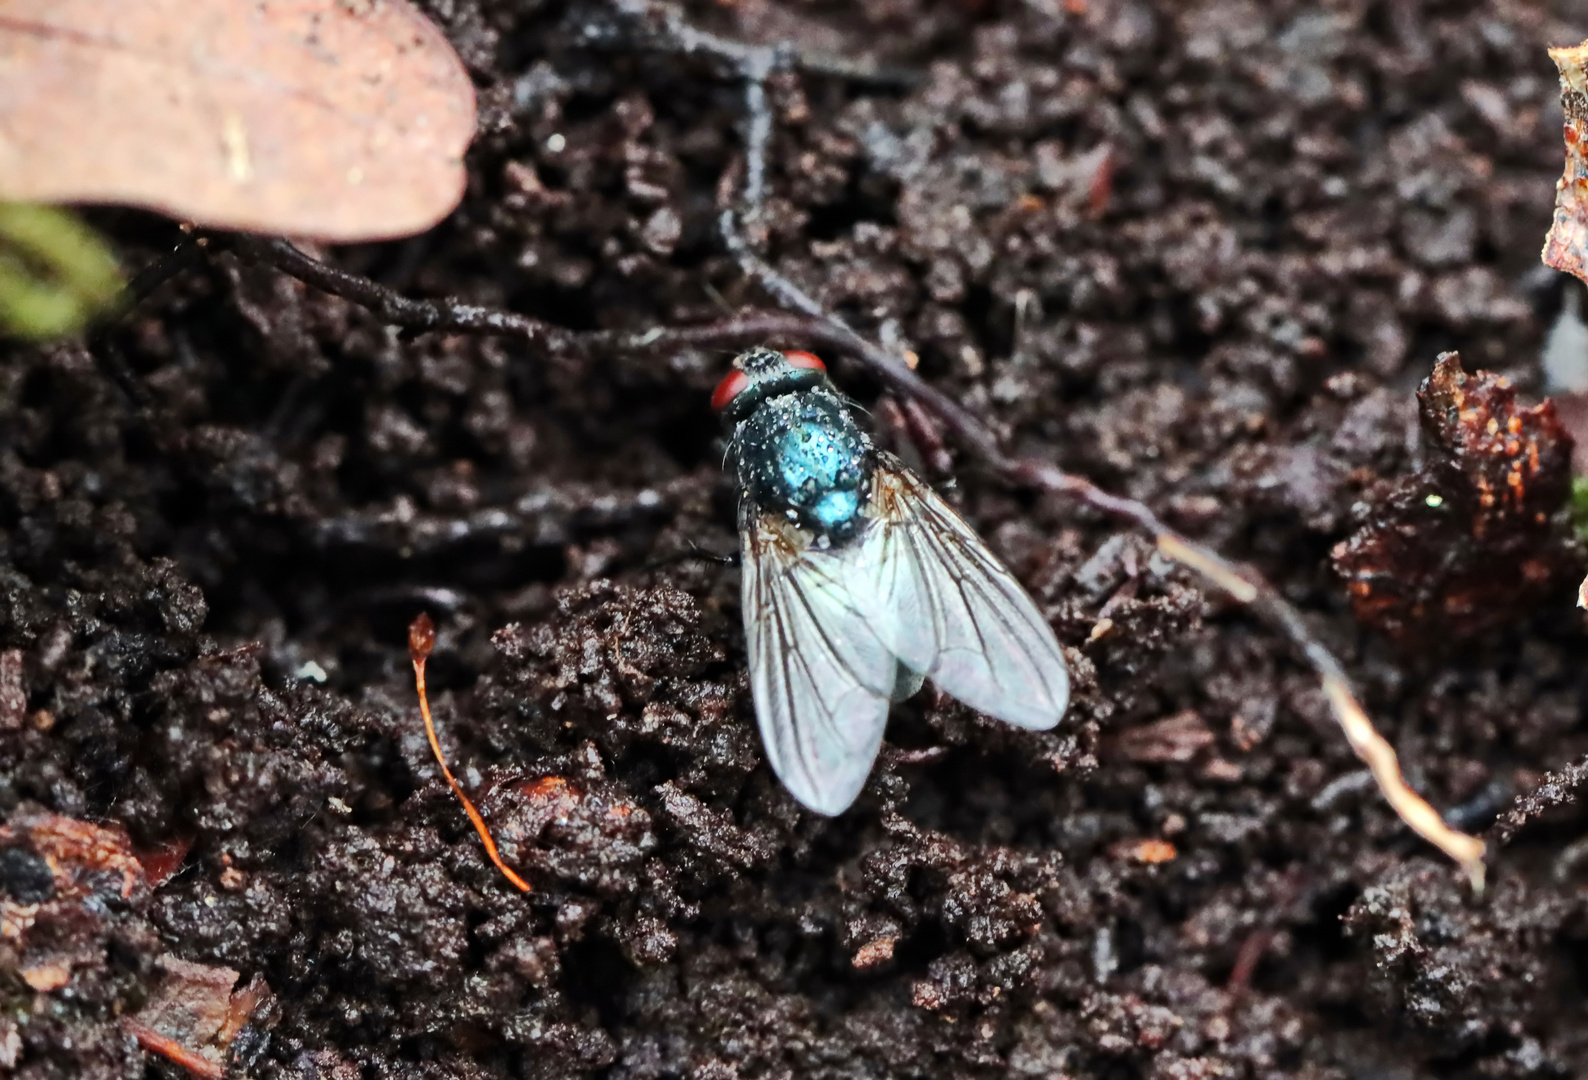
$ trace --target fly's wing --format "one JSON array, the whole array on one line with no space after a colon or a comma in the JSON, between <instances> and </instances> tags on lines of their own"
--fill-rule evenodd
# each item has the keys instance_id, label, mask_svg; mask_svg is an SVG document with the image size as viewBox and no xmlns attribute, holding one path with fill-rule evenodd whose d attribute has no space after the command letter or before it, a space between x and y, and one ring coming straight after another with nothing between
<instances>
[{"instance_id":1,"label":"fly's wing","mask_svg":"<svg viewBox=\"0 0 1588 1080\"><path fill-rule=\"evenodd\" d=\"M883 455L876 469L871 507L875 519L864 540L869 588L855 590L884 646L907 667L927 676L943 691L979 711L1024 728L1045 729L1055 726L1067 707L1070 686L1067 667L1053 631L1020 584L972 530L938 495L891 456Z\"/></svg>"},{"instance_id":2,"label":"fly's wing","mask_svg":"<svg viewBox=\"0 0 1588 1080\"><path fill-rule=\"evenodd\" d=\"M740 517L743 557L742 604L755 709L767 756L776 774L802 805L831 816L848 808L863 787L881 743L898 666L852 598L847 583L860 564L863 548L853 544L840 553L806 550L795 532L775 516L764 516L748 508Z\"/></svg>"}]
</instances>

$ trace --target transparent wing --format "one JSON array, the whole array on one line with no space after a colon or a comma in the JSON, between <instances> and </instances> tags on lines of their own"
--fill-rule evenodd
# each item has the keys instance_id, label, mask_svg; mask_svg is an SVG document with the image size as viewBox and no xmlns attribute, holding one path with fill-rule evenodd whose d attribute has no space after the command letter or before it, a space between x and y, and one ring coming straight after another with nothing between
<instances>
[{"instance_id":1,"label":"transparent wing","mask_svg":"<svg viewBox=\"0 0 1588 1080\"><path fill-rule=\"evenodd\" d=\"M853 590L871 618L870 625L882 642L905 666L930 678L942 690L975 709L1015 725L1036 729L1052 728L1064 714L1070 693L1067 667L1053 631L1020 584L973 531L937 494L894 459L884 454L877 467L872 505L875 520L863 542L870 588Z\"/></svg>"},{"instance_id":2,"label":"transparent wing","mask_svg":"<svg viewBox=\"0 0 1588 1080\"><path fill-rule=\"evenodd\" d=\"M742 602L755 710L767 756L776 774L801 804L823 814L836 815L849 806L861 791L881 743L899 663L871 630L844 583L864 551L858 543L837 554L806 549L799 534L776 517L746 511L741 522L743 561Z\"/></svg>"}]
</instances>

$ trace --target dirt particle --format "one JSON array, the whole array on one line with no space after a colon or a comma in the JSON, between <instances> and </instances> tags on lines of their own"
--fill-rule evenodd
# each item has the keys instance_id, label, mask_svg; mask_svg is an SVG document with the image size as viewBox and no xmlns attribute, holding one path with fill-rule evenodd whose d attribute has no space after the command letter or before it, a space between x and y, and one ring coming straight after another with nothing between
<instances>
[{"instance_id":1,"label":"dirt particle","mask_svg":"<svg viewBox=\"0 0 1588 1080\"><path fill-rule=\"evenodd\" d=\"M48 901L54 894L54 877L46 860L34 852L22 847L0 847L0 890L12 901L23 906Z\"/></svg>"},{"instance_id":2,"label":"dirt particle","mask_svg":"<svg viewBox=\"0 0 1588 1080\"><path fill-rule=\"evenodd\" d=\"M18 650L7 650L0 653L0 731L20 729L24 724L27 707L27 697L23 682L23 654Z\"/></svg>"}]
</instances>

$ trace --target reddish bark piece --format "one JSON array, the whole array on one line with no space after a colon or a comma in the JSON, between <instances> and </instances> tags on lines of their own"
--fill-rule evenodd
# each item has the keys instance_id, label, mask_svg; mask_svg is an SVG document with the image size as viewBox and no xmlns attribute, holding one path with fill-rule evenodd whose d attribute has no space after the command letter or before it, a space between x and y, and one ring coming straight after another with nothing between
<instances>
[{"instance_id":1,"label":"reddish bark piece","mask_svg":"<svg viewBox=\"0 0 1588 1080\"><path fill-rule=\"evenodd\" d=\"M191 1045L206 1045L216 1038L226 1024L231 1012L231 992L239 978L239 972L229 968L201 964L164 954L156 962L165 973L157 992L137 1017L143 1023L171 1037L180 1039Z\"/></svg>"},{"instance_id":2,"label":"reddish bark piece","mask_svg":"<svg viewBox=\"0 0 1588 1080\"><path fill-rule=\"evenodd\" d=\"M1368 496L1369 518L1361 530L1334 548L1333 567L1345 579L1357 617L1403 643L1437 644L1466 638L1517 617L1548 592L1562 568L1562 546L1553 540L1554 516L1569 491L1572 439L1558 420L1552 401L1523 409L1507 379L1485 372L1465 374L1455 353L1445 353L1418 392L1423 429L1430 450L1424 470Z\"/></svg>"},{"instance_id":3,"label":"reddish bark piece","mask_svg":"<svg viewBox=\"0 0 1588 1080\"><path fill-rule=\"evenodd\" d=\"M1566 159L1562 177L1557 183L1554 216L1541 256L1544 264L1588 282L1588 69L1588 40L1577 46L1548 50L1559 71Z\"/></svg>"},{"instance_id":4,"label":"reddish bark piece","mask_svg":"<svg viewBox=\"0 0 1588 1080\"><path fill-rule=\"evenodd\" d=\"M412 234L434 225L455 207L464 189L463 155L475 127L474 90L460 60L436 27L403 0L253 0L10 0L0 12L0 200L129 203L209 225L342 241L381 239Z\"/></svg>"},{"instance_id":5,"label":"reddish bark piece","mask_svg":"<svg viewBox=\"0 0 1588 1080\"><path fill-rule=\"evenodd\" d=\"M136 857L143 869L150 888L157 889L173 876L181 866L192 846L192 837L180 837L152 848L136 850Z\"/></svg>"},{"instance_id":6,"label":"reddish bark piece","mask_svg":"<svg viewBox=\"0 0 1588 1080\"><path fill-rule=\"evenodd\" d=\"M207 1079L225 1075L227 1058L233 1038L271 996L268 986L258 974L243 989L233 991L240 974L231 968L199 964L166 954L156 962L166 973L154 995L138 1013L123 1023L144 1049L160 1055Z\"/></svg>"},{"instance_id":7,"label":"reddish bark piece","mask_svg":"<svg viewBox=\"0 0 1588 1080\"><path fill-rule=\"evenodd\" d=\"M271 1001L273 995L262 975L256 973L246 986L233 992L230 996L227 1016L215 1038L216 1045L229 1049L232 1042L243 1027L260 1015L262 1008Z\"/></svg>"},{"instance_id":8,"label":"reddish bark piece","mask_svg":"<svg viewBox=\"0 0 1588 1080\"><path fill-rule=\"evenodd\" d=\"M113 871L121 874L123 898L130 897L134 889L145 880L144 870L133 853L126 832L118 826L102 826L42 811L26 811L17 815L12 824L25 833L34 848L49 864L61 887L67 885L78 870Z\"/></svg>"},{"instance_id":9,"label":"reddish bark piece","mask_svg":"<svg viewBox=\"0 0 1588 1080\"><path fill-rule=\"evenodd\" d=\"M45 811L35 805L22 803L0 827L0 845L8 859L7 881L0 893L0 958L0 968L7 964L35 994L71 993L83 972L91 982L104 967L106 936L117 917L105 903L105 889L119 883L123 901L141 893L134 905L145 899L143 870L134 857L128 837L120 827L99 825Z\"/></svg>"}]
</instances>

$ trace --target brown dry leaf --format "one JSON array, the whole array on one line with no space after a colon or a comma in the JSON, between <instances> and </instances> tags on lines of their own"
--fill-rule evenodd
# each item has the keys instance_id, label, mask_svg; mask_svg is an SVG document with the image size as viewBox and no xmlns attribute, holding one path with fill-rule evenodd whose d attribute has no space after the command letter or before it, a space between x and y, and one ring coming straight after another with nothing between
<instances>
[{"instance_id":1,"label":"brown dry leaf","mask_svg":"<svg viewBox=\"0 0 1588 1080\"><path fill-rule=\"evenodd\" d=\"M370 240L408 235L433 226L457 205L465 185L463 157L476 123L473 87L459 59L437 28L404 0L74 0L8 0L0 9L0 200L132 204L208 225L341 241Z\"/></svg>"},{"instance_id":2,"label":"brown dry leaf","mask_svg":"<svg viewBox=\"0 0 1588 1080\"><path fill-rule=\"evenodd\" d=\"M1521 618L1556 587L1568 564L1557 518L1571 487L1572 438L1559 421L1552 400L1527 408L1517 401L1516 389L1506 378L1486 372L1465 373L1457 353L1444 353L1417 393L1427 453L1420 472L1364 491L1361 528L1331 551L1334 569L1345 580L1357 618L1411 648L1426 651L1464 640Z\"/></svg>"},{"instance_id":3,"label":"brown dry leaf","mask_svg":"<svg viewBox=\"0 0 1588 1080\"><path fill-rule=\"evenodd\" d=\"M1548 50L1559 71L1566 154L1564 173L1557 184L1554 218L1541 255L1544 264L1588 281L1588 155L1588 74L1588 40L1578 46Z\"/></svg>"}]
</instances>

